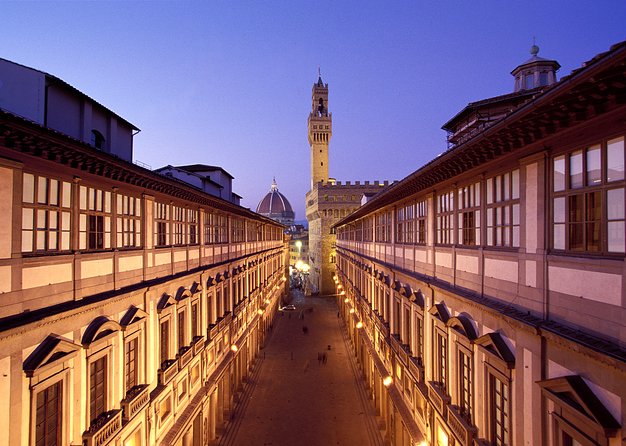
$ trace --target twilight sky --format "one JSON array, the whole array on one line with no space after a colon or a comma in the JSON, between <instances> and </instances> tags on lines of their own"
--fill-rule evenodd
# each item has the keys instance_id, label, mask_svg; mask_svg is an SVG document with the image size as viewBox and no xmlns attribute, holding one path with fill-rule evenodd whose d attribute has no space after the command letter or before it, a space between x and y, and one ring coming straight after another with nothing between
<instances>
[{"instance_id":1,"label":"twilight sky","mask_svg":"<svg viewBox=\"0 0 626 446\"><path fill-rule=\"evenodd\" d=\"M306 133L312 83L316 81L318 66L330 89L329 108L333 115L333 136L330 146L330 176L340 180L399 180L447 149L441 125L470 102L513 91L512 69L529 58L534 35L542 57L557 59L562 66L559 78L626 37L626 0L493 1L298 1L228 1L0 2L2 22L0 57L56 75L142 129L135 139L135 159L154 167L198 163L220 165L235 177L233 190L243 196L242 205L255 209L275 176L280 190L290 200L298 220L304 220L304 196L310 185L309 150Z\"/></svg>"}]
</instances>

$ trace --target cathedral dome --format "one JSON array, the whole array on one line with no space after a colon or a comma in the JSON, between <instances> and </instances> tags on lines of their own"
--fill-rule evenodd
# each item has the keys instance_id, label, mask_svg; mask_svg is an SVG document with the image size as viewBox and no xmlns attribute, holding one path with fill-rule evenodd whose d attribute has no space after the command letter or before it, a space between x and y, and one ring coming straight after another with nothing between
<instances>
[{"instance_id":1,"label":"cathedral dome","mask_svg":"<svg viewBox=\"0 0 626 446\"><path fill-rule=\"evenodd\" d=\"M257 207L256 212L286 225L293 225L295 214L289 202L285 196L278 191L278 187L275 178L272 183L270 191L266 195L259 203Z\"/></svg>"}]
</instances>

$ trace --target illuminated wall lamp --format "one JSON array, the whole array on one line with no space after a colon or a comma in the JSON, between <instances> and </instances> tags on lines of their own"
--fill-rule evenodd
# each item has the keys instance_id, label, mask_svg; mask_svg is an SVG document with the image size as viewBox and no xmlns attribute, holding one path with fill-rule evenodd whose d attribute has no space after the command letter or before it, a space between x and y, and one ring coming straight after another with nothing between
<instances>
[{"instance_id":1,"label":"illuminated wall lamp","mask_svg":"<svg viewBox=\"0 0 626 446\"><path fill-rule=\"evenodd\" d=\"M386 387L390 386L392 384L393 380L394 379L390 376L386 376L383 380L383 385Z\"/></svg>"},{"instance_id":2,"label":"illuminated wall lamp","mask_svg":"<svg viewBox=\"0 0 626 446\"><path fill-rule=\"evenodd\" d=\"M356 327L357 329L361 329L363 326L363 324L360 320L358 323L357 321Z\"/></svg>"},{"instance_id":3,"label":"illuminated wall lamp","mask_svg":"<svg viewBox=\"0 0 626 446\"><path fill-rule=\"evenodd\" d=\"M354 314L355 312L354 308L351 308L349 311L350 314Z\"/></svg>"},{"instance_id":4,"label":"illuminated wall lamp","mask_svg":"<svg viewBox=\"0 0 626 446\"><path fill-rule=\"evenodd\" d=\"M233 344L232 346L231 344L231 349L233 352L237 352L238 350L238 349L237 345Z\"/></svg>"}]
</instances>

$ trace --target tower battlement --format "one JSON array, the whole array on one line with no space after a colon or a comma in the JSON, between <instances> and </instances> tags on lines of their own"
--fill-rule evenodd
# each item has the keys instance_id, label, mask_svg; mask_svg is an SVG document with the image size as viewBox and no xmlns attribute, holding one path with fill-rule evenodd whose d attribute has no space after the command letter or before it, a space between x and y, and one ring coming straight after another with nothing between
<instances>
[{"instance_id":1,"label":"tower battlement","mask_svg":"<svg viewBox=\"0 0 626 446\"><path fill-rule=\"evenodd\" d=\"M321 181L315 184L316 187L322 189L334 189L363 188L371 188L371 186L376 186L385 187L390 185L396 181L382 180L384 181L373 180L375 181L353 181L346 181L342 183L341 181L329 182L325 182Z\"/></svg>"}]
</instances>

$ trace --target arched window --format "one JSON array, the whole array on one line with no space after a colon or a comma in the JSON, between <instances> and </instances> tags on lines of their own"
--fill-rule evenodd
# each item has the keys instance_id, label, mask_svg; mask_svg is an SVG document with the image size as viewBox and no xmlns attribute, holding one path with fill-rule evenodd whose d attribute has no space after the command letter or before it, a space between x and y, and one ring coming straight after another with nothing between
<instances>
[{"instance_id":1,"label":"arched window","mask_svg":"<svg viewBox=\"0 0 626 446\"><path fill-rule=\"evenodd\" d=\"M103 150L105 145L105 139L101 132L95 129L92 129L91 134L91 145L95 147L96 149Z\"/></svg>"}]
</instances>

